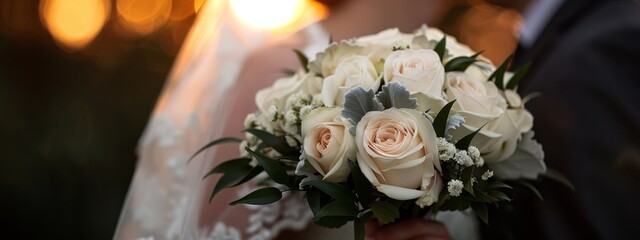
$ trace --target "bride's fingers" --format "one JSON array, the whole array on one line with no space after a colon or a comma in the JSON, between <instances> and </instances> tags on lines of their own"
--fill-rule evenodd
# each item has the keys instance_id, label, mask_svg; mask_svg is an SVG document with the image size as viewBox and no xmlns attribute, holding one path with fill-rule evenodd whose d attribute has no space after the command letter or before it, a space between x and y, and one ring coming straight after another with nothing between
<instances>
[{"instance_id":1,"label":"bride's fingers","mask_svg":"<svg viewBox=\"0 0 640 240\"><path fill-rule=\"evenodd\" d=\"M380 227L369 236L375 239L401 240L414 239L451 239L447 230L443 224L435 221L414 218Z\"/></svg>"}]
</instances>

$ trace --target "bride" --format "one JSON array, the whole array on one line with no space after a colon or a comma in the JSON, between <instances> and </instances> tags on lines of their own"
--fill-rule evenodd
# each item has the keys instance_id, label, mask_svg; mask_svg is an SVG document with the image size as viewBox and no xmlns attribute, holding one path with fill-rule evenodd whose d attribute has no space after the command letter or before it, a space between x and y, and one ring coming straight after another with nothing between
<instances>
[{"instance_id":1,"label":"bride","mask_svg":"<svg viewBox=\"0 0 640 240\"><path fill-rule=\"evenodd\" d=\"M310 223L312 214L300 196L291 196L277 203L264 206L230 206L226 205L251 189L240 187L223 191L209 203L209 194L218 178L214 176L203 180L202 176L221 161L238 157L239 152L235 146L226 145L210 149L187 165L188 157L210 140L223 136L239 136L244 128L243 120L248 114L257 110L254 98L259 89L266 88L283 75L280 69L295 69L300 67L291 49L300 49L311 58L328 45L329 35L335 40L346 39L375 33L384 29L397 27L404 32L412 31L424 23L436 23L446 11L449 4L446 0L419 1L403 0L323 0L330 10L329 17L287 37L276 39L267 33L247 28L231 14L228 0L206 1L200 12L198 18L177 59L139 146L138 153L140 158L114 238L123 239L353 239L352 228L348 226L338 229L322 229ZM436 217L447 226L432 220L414 219L381 227L371 223L367 225L367 235L381 239L446 239L450 236L456 239L477 239L477 224L472 214L443 212Z\"/></svg>"}]
</instances>

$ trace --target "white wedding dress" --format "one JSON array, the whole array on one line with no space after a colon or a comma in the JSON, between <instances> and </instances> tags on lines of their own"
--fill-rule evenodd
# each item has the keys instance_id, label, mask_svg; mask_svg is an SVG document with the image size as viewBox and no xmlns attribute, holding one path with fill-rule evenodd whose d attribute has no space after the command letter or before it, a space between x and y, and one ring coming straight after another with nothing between
<instances>
[{"instance_id":1,"label":"white wedding dress","mask_svg":"<svg viewBox=\"0 0 640 240\"><path fill-rule=\"evenodd\" d=\"M299 195L289 196L276 203L264 206L237 205L232 207L226 204L251 191L250 185L222 191L211 203L206 202L217 178L202 179L206 172L225 159L215 158L230 145L210 149L187 165L187 160L195 151L208 142L224 135L225 125L230 121L241 121L245 119L228 119L232 97L254 98L252 96L234 94L234 84L245 60L254 50L278 43L272 35L245 27L230 13L228 1L207 1L199 12L196 22L179 54L152 116L138 147L139 162L114 236L114 239L251 239L255 240L274 239L284 230L304 230L297 233L305 239L353 239L353 234L351 225L338 229L325 229L309 224L313 216L306 203ZM441 213L436 218L445 222L454 239L477 239L477 222L472 214L462 213ZM289 41L296 37L305 37L303 51L310 58L327 46L329 36L318 23L305 27L301 32L278 41Z\"/></svg>"}]
</instances>

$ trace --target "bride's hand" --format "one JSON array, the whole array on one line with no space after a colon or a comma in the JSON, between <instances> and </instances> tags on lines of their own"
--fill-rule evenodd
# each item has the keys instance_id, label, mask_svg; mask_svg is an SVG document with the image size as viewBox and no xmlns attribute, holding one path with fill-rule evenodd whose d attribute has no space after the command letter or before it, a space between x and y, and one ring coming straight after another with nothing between
<instances>
[{"instance_id":1,"label":"bride's hand","mask_svg":"<svg viewBox=\"0 0 640 240\"><path fill-rule=\"evenodd\" d=\"M400 240L440 240L451 239L451 238L444 224L436 221L416 218L412 218L403 221L390 224L383 226L378 226L376 222L371 221L366 226L366 238L369 239Z\"/></svg>"}]
</instances>

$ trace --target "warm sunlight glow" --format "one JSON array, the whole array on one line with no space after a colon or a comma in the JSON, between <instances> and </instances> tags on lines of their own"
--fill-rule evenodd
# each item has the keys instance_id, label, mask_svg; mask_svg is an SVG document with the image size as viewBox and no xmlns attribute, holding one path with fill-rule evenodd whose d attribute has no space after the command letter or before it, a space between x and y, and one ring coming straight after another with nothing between
<instances>
[{"instance_id":1,"label":"warm sunlight glow","mask_svg":"<svg viewBox=\"0 0 640 240\"><path fill-rule=\"evenodd\" d=\"M117 0L117 10L120 22L127 30L140 35L145 35L155 31L164 25L170 16L172 7L172 0Z\"/></svg>"},{"instance_id":2,"label":"warm sunlight glow","mask_svg":"<svg viewBox=\"0 0 640 240\"><path fill-rule=\"evenodd\" d=\"M42 0L40 7L41 18L44 24L57 42L69 50L78 50L85 46L97 36L109 15L110 9L110 0Z\"/></svg>"},{"instance_id":3,"label":"warm sunlight glow","mask_svg":"<svg viewBox=\"0 0 640 240\"><path fill-rule=\"evenodd\" d=\"M301 18L304 11L309 5L308 1L302 0L275 0L271 1L259 0L231 0L231 6L234 12L242 21L251 26L256 28L268 30L277 30L288 26L294 23Z\"/></svg>"},{"instance_id":4,"label":"warm sunlight glow","mask_svg":"<svg viewBox=\"0 0 640 240\"><path fill-rule=\"evenodd\" d=\"M205 0L194 0L194 6L195 12L198 12Z\"/></svg>"}]
</instances>

